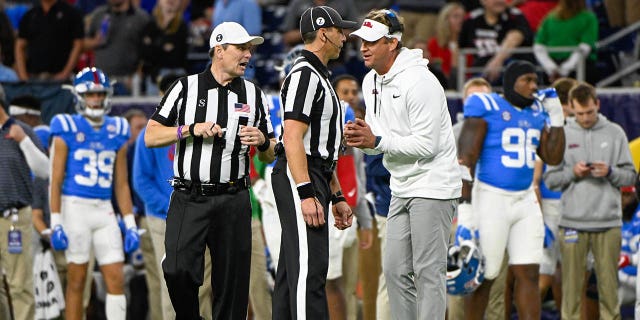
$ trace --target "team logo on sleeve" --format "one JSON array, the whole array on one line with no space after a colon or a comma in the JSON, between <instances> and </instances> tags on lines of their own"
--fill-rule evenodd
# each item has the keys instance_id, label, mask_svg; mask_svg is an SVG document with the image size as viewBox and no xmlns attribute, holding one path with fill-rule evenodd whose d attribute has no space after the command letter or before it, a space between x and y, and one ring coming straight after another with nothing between
<instances>
[{"instance_id":1,"label":"team logo on sleeve","mask_svg":"<svg viewBox=\"0 0 640 320\"><path fill-rule=\"evenodd\" d=\"M507 111L503 111L502 114L502 119L505 121L510 121L511 119L511 114Z\"/></svg>"},{"instance_id":2,"label":"team logo on sleeve","mask_svg":"<svg viewBox=\"0 0 640 320\"><path fill-rule=\"evenodd\" d=\"M80 143L84 142L85 140L85 136L83 132L78 132L76 135L76 141Z\"/></svg>"}]
</instances>

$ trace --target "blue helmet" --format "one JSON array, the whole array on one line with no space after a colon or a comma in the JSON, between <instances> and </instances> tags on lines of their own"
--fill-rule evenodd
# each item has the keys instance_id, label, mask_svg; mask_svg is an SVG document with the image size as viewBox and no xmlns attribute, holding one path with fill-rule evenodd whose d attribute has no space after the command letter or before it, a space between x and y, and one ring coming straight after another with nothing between
<instances>
[{"instance_id":1,"label":"blue helmet","mask_svg":"<svg viewBox=\"0 0 640 320\"><path fill-rule=\"evenodd\" d=\"M301 54L304 48L304 45L300 44L294 47L288 52L283 60L281 65L275 66L275 70L280 71L280 79L284 79L291 70L293 66L295 61Z\"/></svg>"},{"instance_id":2,"label":"blue helmet","mask_svg":"<svg viewBox=\"0 0 640 320\"><path fill-rule=\"evenodd\" d=\"M110 98L113 93L113 89L109 79L104 72L97 68L93 67L87 67L78 72L74 79L73 86L73 92L77 98L76 109L78 113L94 118L99 118L110 112L111 107ZM104 92L106 95L101 105L88 107L84 95L92 92Z\"/></svg>"},{"instance_id":3,"label":"blue helmet","mask_svg":"<svg viewBox=\"0 0 640 320\"><path fill-rule=\"evenodd\" d=\"M449 248L447 262L446 285L448 294L455 295L465 295L473 292L481 285L484 279L484 257L474 242L470 240L466 240L461 242L459 246L453 246Z\"/></svg>"}]
</instances>

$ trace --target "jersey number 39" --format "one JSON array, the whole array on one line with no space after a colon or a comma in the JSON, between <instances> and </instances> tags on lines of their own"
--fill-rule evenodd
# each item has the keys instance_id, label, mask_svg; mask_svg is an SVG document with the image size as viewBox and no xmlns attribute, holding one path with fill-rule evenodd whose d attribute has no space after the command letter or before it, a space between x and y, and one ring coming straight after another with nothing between
<instances>
[{"instance_id":1,"label":"jersey number 39","mask_svg":"<svg viewBox=\"0 0 640 320\"><path fill-rule=\"evenodd\" d=\"M97 184L103 188L110 188L113 180L113 166L116 153L112 150L106 150L98 152L91 149L78 149L74 154L74 160L81 162L84 162L83 173L85 174L77 174L73 177L76 183L83 186L92 187Z\"/></svg>"},{"instance_id":2,"label":"jersey number 39","mask_svg":"<svg viewBox=\"0 0 640 320\"><path fill-rule=\"evenodd\" d=\"M536 151L539 141L541 132L537 129L530 128L525 131L523 128L506 128L502 134L502 148L506 154L501 156L501 161L504 166L508 168L521 168L525 166L529 168L534 168Z\"/></svg>"}]
</instances>

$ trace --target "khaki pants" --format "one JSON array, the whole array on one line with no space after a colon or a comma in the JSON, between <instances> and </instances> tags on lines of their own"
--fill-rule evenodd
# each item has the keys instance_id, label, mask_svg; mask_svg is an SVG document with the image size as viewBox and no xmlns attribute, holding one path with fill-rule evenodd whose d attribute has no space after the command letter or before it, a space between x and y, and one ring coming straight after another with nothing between
<instances>
[{"instance_id":1,"label":"khaki pants","mask_svg":"<svg viewBox=\"0 0 640 320\"><path fill-rule=\"evenodd\" d=\"M11 218L0 218L0 268L4 271L9 287L9 292L16 320L33 320L35 315L35 303L33 289L33 264L32 241L32 211L30 206L20 208L18 221L14 224L15 228L21 232L22 249L22 253L18 254L10 254L8 251L8 233L12 224ZM7 292L0 292L0 294L5 293L0 297L0 301L7 302ZM6 304L0 309L7 309Z\"/></svg>"},{"instance_id":2,"label":"khaki pants","mask_svg":"<svg viewBox=\"0 0 640 320\"><path fill-rule=\"evenodd\" d=\"M148 305L150 306L148 312L150 319L163 319L163 309L159 306L162 306L162 288L161 284L163 279L162 273L159 269L159 265L156 263L158 254L161 258L162 255L155 252L151 235L147 221L147 217L141 215L138 220L138 228L148 230L140 236L140 246L145 264L145 279L148 291Z\"/></svg>"},{"instance_id":3,"label":"khaki pants","mask_svg":"<svg viewBox=\"0 0 640 320\"><path fill-rule=\"evenodd\" d=\"M372 224L373 226L372 232L373 239L372 246L366 250L359 250L359 257L358 270L359 278L362 290L362 320L375 320L376 314L376 302L379 276L381 272L380 240L376 221L374 220Z\"/></svg>"},{"instance_id":4,"label":"khaki pants","mask_svg":"<svg viewBox=\"0 0 640 320\"><path fill-rule=\"evenodd\" d=\"M165 317L159 319L171 320L175 319L175 312L171 303L166 284L162 270L161 262L165 253L164 242L166 227L166 220L152 216L147 216L146 222L148 226L154 249L156 265L161 279L161 287L162 315ZM200 314L204 319L208 320L212 319L212 299L211 276L211 259L208 247L205 251L204 263L205 263L203 283L199 290Z\"/></svg>"},{"instance_id":5,"label":"khaki pants","mask_svg":"<svg viewBox=\"0 0 640 320\"><path fill-rule=\"evenodd\" d=\"M272 300L266 280L266 266L265 245L262 233L262 225L259 219L252 218L251 228L252 230L252 247L249 290L249 294L254 316L254 320L268 320L272 319Z\"/></svg>"},{"instance_id":6,"label":"khaki pants","mask_svg":"<svg viewBox=\"0 0 640 320\"><path fill-rule=\"evenodd\" d=\"M617 275L617 264L621 246L621 228L612 228L602 232L585 232L577 231L577 238L567 234L567 228L560 228L559 238L562 257L562 320L580 319L580 309L581 303L580 299L582 295L587 262L587 255L590 250L595 258L595 268L599 301L600 319L606 320L613 319L620 319L620 305L617 295L618 282Z\"/></svg>"},{"instance_id":7,"label":"khaki pants","mask_svg":"<svg viewBox=\"0 0 640 320\"><path fill-rule=\"evenodd\" d=\"M359 242L357 237L350 246L343 249L342 272L342 276L341 278L346 302L347 316L346 320L357 320L357 310L358 300L356 294L356 290L358 279L358 248Z\"/></svg>"}]
</instances>

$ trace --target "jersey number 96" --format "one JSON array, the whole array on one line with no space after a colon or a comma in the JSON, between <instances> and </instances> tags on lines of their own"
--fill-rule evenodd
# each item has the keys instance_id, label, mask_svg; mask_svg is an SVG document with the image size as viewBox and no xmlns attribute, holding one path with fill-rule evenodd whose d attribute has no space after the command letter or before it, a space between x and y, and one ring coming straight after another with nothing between
<instances>
[{"instance_id":1,"label":"jersey number 96","mask_svg":"<svg viewBox=\"0 0 640 320\"><path fill-rule=\"evenodd\" d=\"M526 131L521 128L506 128L502 134L502 148L506 154L501 156L501 161L504 166L508 168L523 168L525 165L529 168L534 168L536 151L539 141L541 132L537 129L528 128Z\"/></svg>"}]
</instances>

